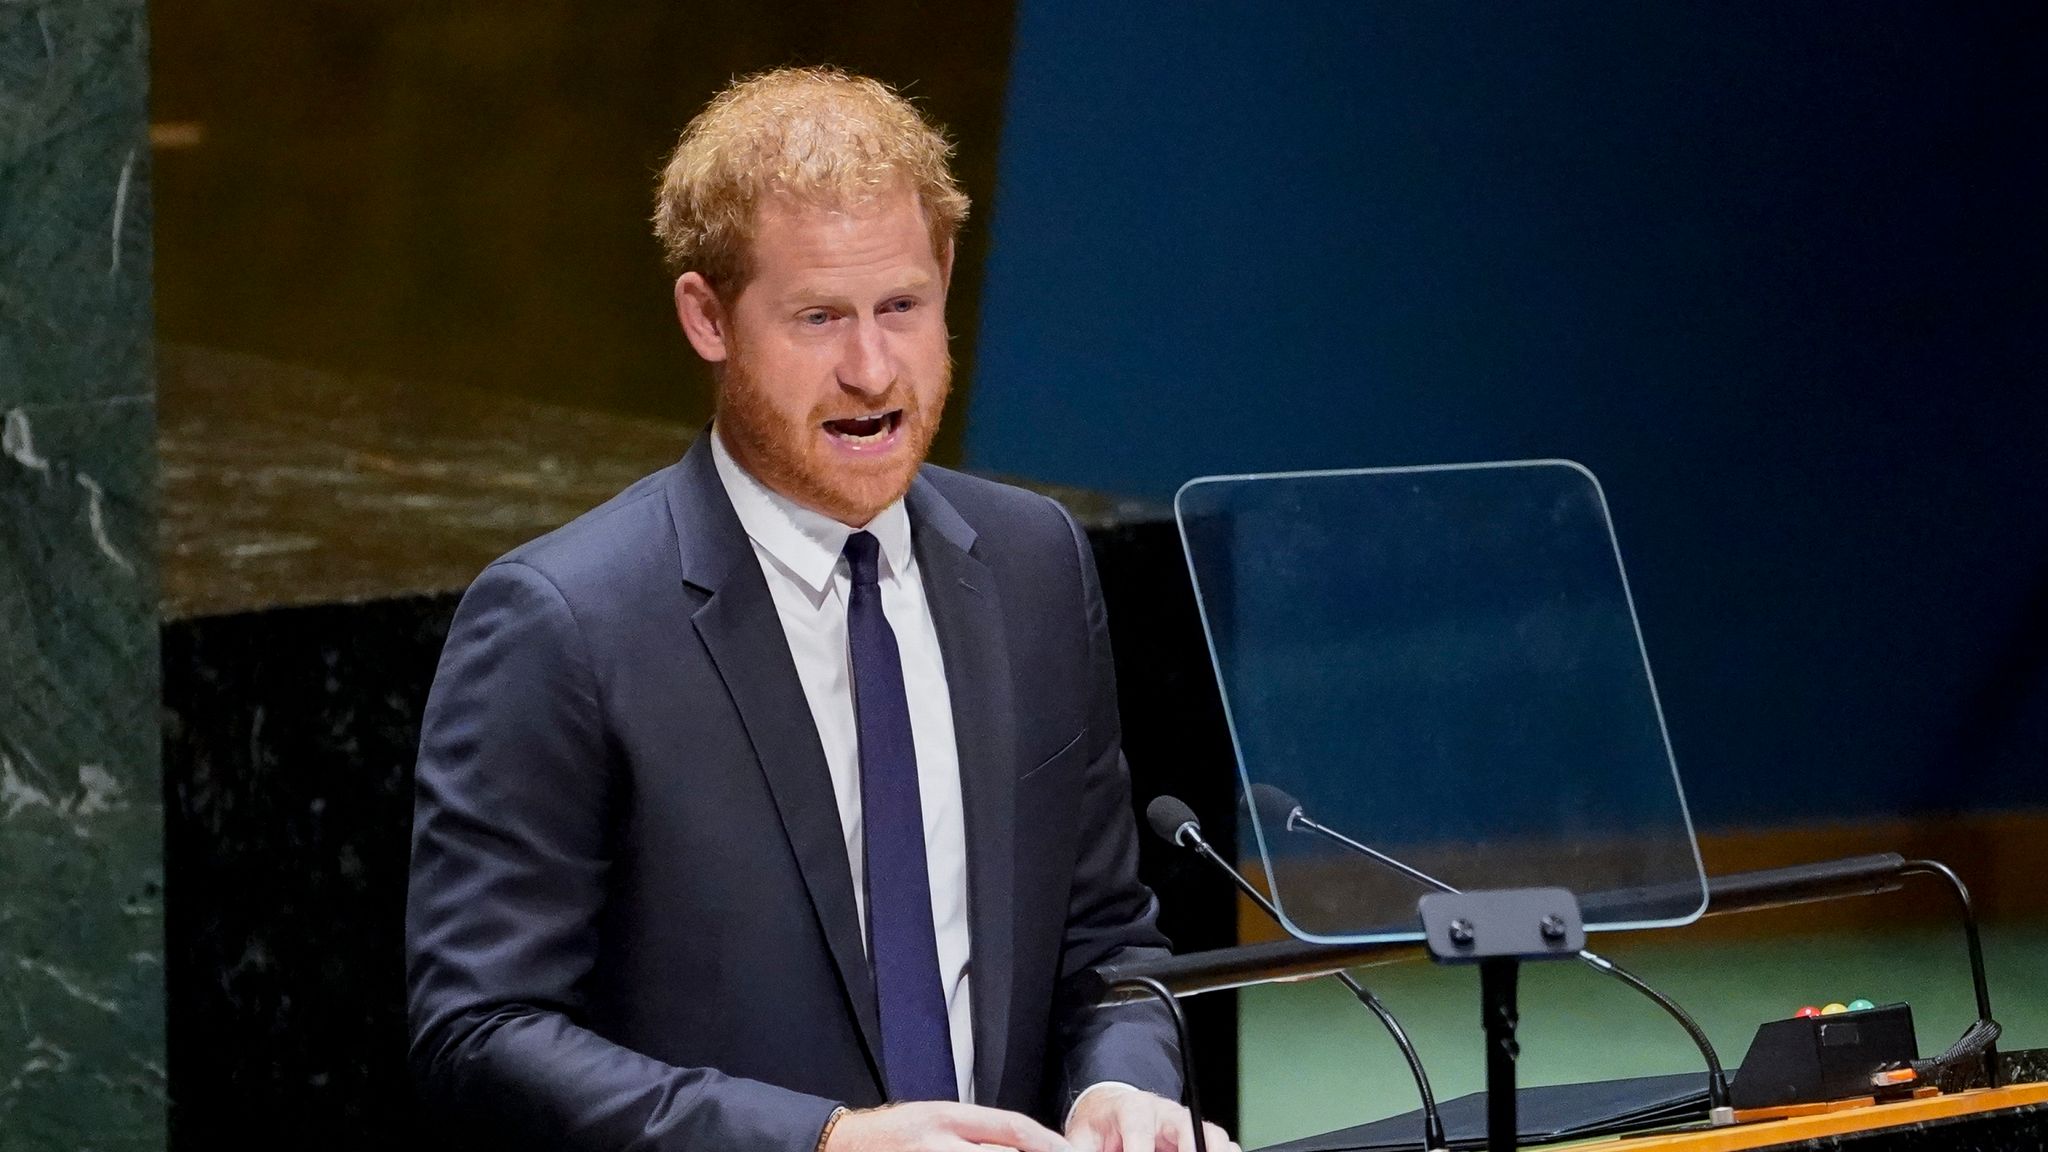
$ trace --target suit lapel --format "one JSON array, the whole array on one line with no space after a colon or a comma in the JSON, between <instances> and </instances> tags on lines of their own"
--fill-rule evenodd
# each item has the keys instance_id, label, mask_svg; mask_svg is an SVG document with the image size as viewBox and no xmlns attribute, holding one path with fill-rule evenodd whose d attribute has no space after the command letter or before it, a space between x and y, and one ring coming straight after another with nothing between
<instances>
[{"instance_id":1,"label":"suit lapel","mask_svg":"<svg viewBox=\"0 0 2048 1152\"><path fill-rule=\"evenodd\" d=\"M788 647L774 602L710 457L708 432L700 436L677 469L668 494L678 530L686 580L712 594L692 620L737 707L770 790L864 1042L871 1073L881 1087L879 1014L874 983L863 943L841 823L823 750Z\"/></svg>"},{"instance_id":2,"label":"suit lapel","mask_svg":"<svg viewBox=\"0 0 2048 1152\"><path fill-rule=\"evenodd\" d=\"M971 987L976 1059L974 1080L977 1101L994 1106L1003 1077L1010 1012L1014 902L1015 719L1000 597L993 573L969 552L975 534L928 482L920 477L909 494L918 560L944 664L954 722L963 794L969 889Z\"/></svg>"}]
</instances>

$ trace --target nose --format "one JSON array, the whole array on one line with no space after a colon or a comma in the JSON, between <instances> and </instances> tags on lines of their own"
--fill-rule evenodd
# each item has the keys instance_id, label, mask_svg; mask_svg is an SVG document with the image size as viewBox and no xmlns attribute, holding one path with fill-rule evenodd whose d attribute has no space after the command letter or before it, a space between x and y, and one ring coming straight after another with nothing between
<instances>
[{"instance_id":1,"label":"nose","mask_svg":"<svg viewBox=\"0 0 2048 1152\"><path fill-rule=\"evenodd\" d=\"M863 317L851 327L842 354L838 375L842 387L869 396L879 395L887 391L896 376L893 356L889 347L887 335L872 317Z\"/></svg>"}]
</instances>

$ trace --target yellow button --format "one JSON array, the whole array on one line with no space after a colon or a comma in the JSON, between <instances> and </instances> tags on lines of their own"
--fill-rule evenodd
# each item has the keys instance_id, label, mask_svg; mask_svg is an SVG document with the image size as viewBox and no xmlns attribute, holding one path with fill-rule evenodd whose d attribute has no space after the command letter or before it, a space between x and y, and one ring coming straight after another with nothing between
<instances>
[{"instance_id":1,"label":"yellow button","mask_svg":"<svg viewBox=\"0 0 2048 1152\"><path fill-rule=\"evenodd\" d=\"M1845 1004L1837 1002L1832 1002L1821 1007L1821 1014L1826 1015L1839 1014L1849 1011Z\"/></svg>"}]
</instances>

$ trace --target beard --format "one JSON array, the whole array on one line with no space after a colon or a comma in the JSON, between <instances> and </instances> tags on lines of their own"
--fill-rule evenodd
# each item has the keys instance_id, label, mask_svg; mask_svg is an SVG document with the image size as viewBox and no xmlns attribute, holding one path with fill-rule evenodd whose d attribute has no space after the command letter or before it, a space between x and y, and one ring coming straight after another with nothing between
<instances>
[{"instance_id":1,"label":"beard","mask_svg":"<svg viewBox=\"0 0 2048 1152\"><path fill-rule=\"evenodd\" d=\"M853 527L861 527L906 494L935 437L950 388L952 368L949 356L943 363L934 399L928 409L920 400L918 390L899 377L880 395L864 402L848 397L818 405L796 420L777 407L769 385L754 373L748 358L735 347L721 378L715 424L736 461L764 485L804 506ZM871 459L849 459L829 447L823 423L893 409L901 411L894 448Z\"/></svg>"}]
</instances>

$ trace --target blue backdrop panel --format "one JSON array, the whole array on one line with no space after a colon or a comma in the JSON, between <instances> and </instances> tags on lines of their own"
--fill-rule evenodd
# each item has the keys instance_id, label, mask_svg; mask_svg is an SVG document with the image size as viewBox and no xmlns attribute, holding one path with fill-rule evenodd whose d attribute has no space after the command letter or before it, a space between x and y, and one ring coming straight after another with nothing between
<instances>
[{"instance_id":1,"label":"blue backdrop panel","mask_svg":"<svg viewBox=\"0 0 2048 1152\"><path fill-rule=\"evenodd\" d=\"M2048 802L2048 483L2044 483L2044 179L2043 14L2034 4L1481 5L1477 4L1102 5L1030 0L1020 6L967 449L973 466L1161 498L1200 472L1571 456L1606 481L1687 788L1702 823L1775 822Z\"/></svg>"}]
</instances>

